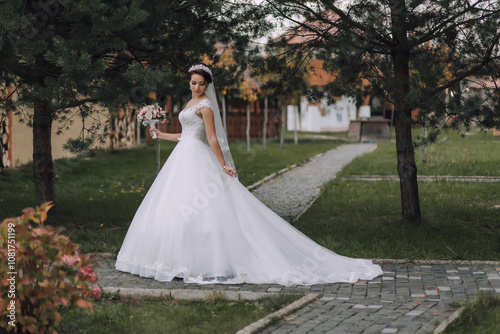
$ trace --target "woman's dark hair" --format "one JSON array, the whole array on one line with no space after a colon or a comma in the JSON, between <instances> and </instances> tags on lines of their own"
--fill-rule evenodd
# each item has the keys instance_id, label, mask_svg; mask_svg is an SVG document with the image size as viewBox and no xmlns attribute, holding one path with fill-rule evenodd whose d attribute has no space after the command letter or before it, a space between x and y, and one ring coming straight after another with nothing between
<instances>
[{"instance_id":1,"label":"woman's dark hair","mask_svg":"<svg viewBox=\"0 0 500 334\"><path fill-rule=\"evenodd\" d=\"M205 80L207 84L213 83L212 82L212 78L210 74L205 71L201 69L196 69L189 72L188 73L188 80L191 80L192 74L196 73L197 74L202 75ZM198 65L202 65L208 68L209 70L209 67L205 64L202 63L193 65L194 66Z\"/></svg>"}]
</instances>

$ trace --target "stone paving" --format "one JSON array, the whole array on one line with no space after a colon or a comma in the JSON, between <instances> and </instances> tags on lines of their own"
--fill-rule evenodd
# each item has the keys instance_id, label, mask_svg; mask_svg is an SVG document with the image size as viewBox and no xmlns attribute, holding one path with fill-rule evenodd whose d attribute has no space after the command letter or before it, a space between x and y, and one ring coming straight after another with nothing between
<instances>
[{"instance_id":1,"label":"stone paving","mask_svg":"<svg viewBox=\"0 0 500 334\"><path fill-rule=\"evenodd\" d=\"M206 285L186 284L180 279L165 283L114 270L115 259L109 256L97 256L95 270L98 276L98 283L106 291L126 290L145 295L169 296L175 298L201 298L217 293L225 298L234 300L253 299L271 293L316 293L322 295L320 299L302 308L260 332L267 333L432 333L437 326L457 310L457 303L483 292L500 293L500 262L444 262L436 261L409 263L397 260L373 260L383 267L383 275L371 281L360 281L354 284L341 283L306 286L285 287L274 284ZM377 145L344 145L323 155L304 165L283 174L262 186L255 192L256 196L286 219L292 219L305 210L319 193L319 188L326 182L335 177L336 172L356 156L374 150ZM302 197L305 201L299 202L293 199ZM276 200L280 194L286 199ZM290 196L294 196L290 201L285 200Z\"/></svg>"},{"instance_id":2,"label":"stone paving","mask_svg":"<svg viewBox=\"0 0 500 334\"><path fill-rule=\"evenodd\" d=\"M437 326L458 309L456 304L482 292L493 292L500 293L500 265L482 264L457 265L453 264L431 264L427 265L383 264L384 275L370 282L360 282L353 284L335 284L325 287L322 298L298 311L260 333L432 333Z\"/></svg>"},{"instance_id":3,"label":"stone paving","mask_svg":"<svg viewBox=\"0 0 500 334\"><path fill-rule=\"evenodd\" d=\"M494 176L468 176L432 175L417 175L418 181L429 182L443 181L464 182L500 182L500 177ZM352 175L348 176L342 176L341 179L346 179L364 181L381 181L388 180L399 181L399 176L395 175Z\"/></svg>"},{"instance_id":4,"label":"stone paving","mask_svg":"<svg viewBox=\"0 0 500 334\"><path fill-rule=\"evenodd\" d=\"M500 293L500 263L489 262L466 262L424 264L400 263L389 263L396 261L384 260L374 261L382 265L384 275L371 281L362 281L352 284L341 283L306 286L285 287L274 284L206 285L186 284L180 279L165 283L114 270L114 258L102 257L97 260L96 272L99 279L98 284L105 289L119 289L170 290L174 298L184 291L192 296L200 298L214 292L223 293L227 292L229 299L254 299L268 293L316 293L322 295L320 299L293 313L259 333L432 333L434 329L457 309L456 303L461 302L482 292Z\"/></svg>"}]
</instances>

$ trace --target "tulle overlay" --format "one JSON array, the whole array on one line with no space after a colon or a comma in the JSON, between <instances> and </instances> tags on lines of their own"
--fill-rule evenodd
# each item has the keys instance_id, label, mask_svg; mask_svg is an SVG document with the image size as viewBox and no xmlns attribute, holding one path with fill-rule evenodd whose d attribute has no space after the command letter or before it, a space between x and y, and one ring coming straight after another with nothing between
<instances>
[{"instance_id":1,"label":"tulle overlay","mask_svg":"<svg viewBox=\"0 0 500 334\"><path fill-rule=\"evenodd\" d=\"M230 284L241 283L276 283L284 286L342 282L355 282L360 279L369 280L381 274L381 268L368 260L348 258L337 254L317 244L285 221L256 199L238 180L224 173L207 142L203 122L195 113L201 107L210 106L210 102L206 100L197 106L182 111L179 118L183 127L181 139L164 165L137 211L128 231L117 259L116 269L161 281L170 281L175 277L181 277L187 283L209 284L218 283Z\"/></svg>"}]
</instances>

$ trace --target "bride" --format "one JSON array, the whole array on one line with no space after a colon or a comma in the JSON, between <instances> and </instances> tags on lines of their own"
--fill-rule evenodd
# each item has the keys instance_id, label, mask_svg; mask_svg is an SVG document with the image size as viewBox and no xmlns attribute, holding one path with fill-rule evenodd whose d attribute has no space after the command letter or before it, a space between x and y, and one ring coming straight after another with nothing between
<instances>
[{"instance_id":1,"label":"bride","mask_svg":"<svg viewBox=\"0 0 500 334\"><path fill-rule=\"evenodd\" d=\"M178 143L161 170L134 216L116 261L116 266L118 270L162 281L170 281L175 277L183 278L184 282L203 284L274 283L286 286L344 282L353 283L360 279L369 280L382 274L381 268L368 260L348 258L337 254L317 244L285 221L254 197L238 180L218 109L211 70L204 64L197 64L188 69L188 75L192 98L179 115L183 133L164 133L152 128L158 138Z\"/></svg>"}]
</instances>

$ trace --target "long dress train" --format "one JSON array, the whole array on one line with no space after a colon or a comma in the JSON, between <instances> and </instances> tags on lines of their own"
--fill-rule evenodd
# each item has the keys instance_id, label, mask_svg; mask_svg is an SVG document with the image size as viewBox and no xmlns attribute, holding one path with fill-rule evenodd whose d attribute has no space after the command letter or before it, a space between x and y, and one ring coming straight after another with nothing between
<instances>
[{"instance_id":1,"label":"long dress train","mask_svg":"<svg viewBox=\"0 0 500 334\"><path fill-rule=\"evenodd\" d=\"M118 270L162 281L170 281L175 277L182 277L185 283L211 284L216 283L232 284L241 283L274 283L286 286L342 282L355 282L360 279L370 280L382 273L380 266L374 264L369 260L348 258L337 254L317 244L273 212L252 195L237 179L223 172L213 152L207 142L203 120L196 115L196 111L203 107L211 107L210 100L203 100L198 104L182 111L178 116L183 128L180 140L165 163L135 214L117 258L116 266Z\"/></svg>"}]
</instances>

